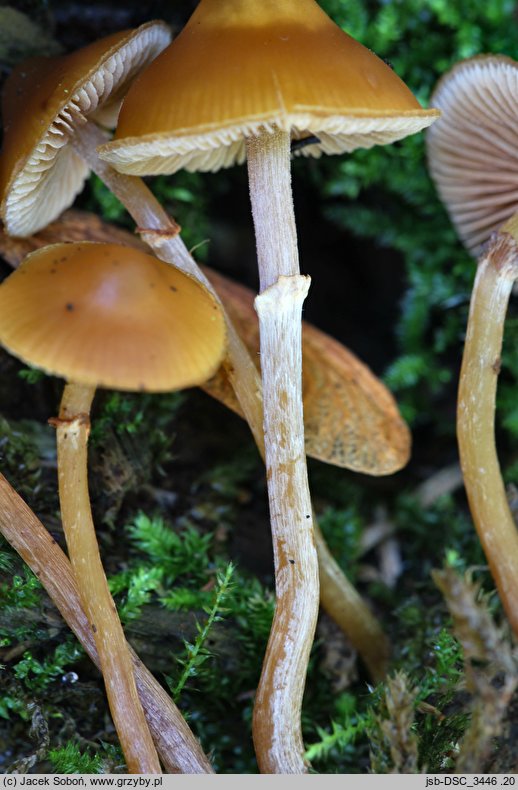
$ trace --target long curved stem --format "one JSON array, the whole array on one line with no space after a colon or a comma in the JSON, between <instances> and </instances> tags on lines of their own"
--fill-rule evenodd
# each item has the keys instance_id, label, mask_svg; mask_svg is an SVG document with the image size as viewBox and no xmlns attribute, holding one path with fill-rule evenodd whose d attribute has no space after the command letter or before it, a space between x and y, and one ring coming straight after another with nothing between
<instances>
[{"instance_id":1,"label":"long curved stem","mask_svg":"<svg viewBox=\"0 0 518 790\"><path fill-rule=\"evenodd\" d=\"M254 709L253 736L260 770L264 773L301 773L307 770L301 731L301 709L307 669L318 614L319 596L318 562L315 545L305 452L302 401L302 351L301 324L302 306L309 287L309 279L300 275L291 189L289 133L277 131L247 140L247 153L250 193L256 238L261 290L254 303L259 319L261 367L263 389L265 454L276 579L276 607Z\"/></svg>"},{"instance_id":2,"label":"long curved stem","mask_svg":"<svg viewBox=\"0 0 518 790\"><path fill-rule=\"evenodd\" d=\"M465 486L474 523L485 553L504 608L514 631L518 636L518 532L508 504L495 445L494 427L496 391L500 362L504 322L512 286L518 275L518 247L511 234L501 233L492 240L486 253L480 260L473 289L459 387L457 421L458 443Z\"/></svg>"},{"instance_id":3,"label":"long curved stem","mask_svg":"<svg viewBox=\"0 0 518 790\"><path fill-rule=\"evenodd\" d=\"M179 227L168 216L142 179L119 173L97 156L96 148L107 140L104 134L94 123L87 123L75 133L74 146L91 168L126 208L136 223L143 239L151 246L158 257L175 265L198 279L218 298L217 292L196 263L177 231ZM320 591L322 605L359 651L374 679L381 680L387 672L388 642L381 625L331 556L321 532L317 529L315 535L320 571ZM228 345L226 371L263 459L264 453L262 386L257 370L241 338L227 314L226 318Z\"/></svg>"},{"instance_id":4,"label":"long curved stem","mask_svg":"<svg viewBox=\"0 0 518 790\"><path fill-rule=\"evenodd\" d=\"M68 383L64 391L58 420L56 420L59 490L62 521L70 559L82 602L95 638L111 712L130 773L161 773L159 761L137 692L131 657L102 566L90 508L87 474L87 444L89 432L89 413L96 389Z\"/></svg>"},{"instance_id":5,"label":"long curved stem","mask_svg":"<svg viewBox=\"0 0 518 790\"><path fill-rule=\"evenodd\" d=\"M320 582L320 600L324 609L337 623L342 625L342 629L361 656L374 682L382 682L386 677L390 656L390 644L380 624L352 584L348 580L329 550L315 518L313 518L318 555Z\"/></svg>"},{"instance_id":6,"label":"long curved stem","mask_svg":"<svg viewBox=\"0 0 518 790\"><path fill-rule=\"evenodd\" d=\"M2 474L0 474L0 532L36 575L66 622L96 665L100 668L100 661L90 623L84 612L70 562L60 547ZM165 691L129 645L138 692L159 754L167 772L188 774L213 773L212 767L182 715Z\"/></svg>"}]
</instances>

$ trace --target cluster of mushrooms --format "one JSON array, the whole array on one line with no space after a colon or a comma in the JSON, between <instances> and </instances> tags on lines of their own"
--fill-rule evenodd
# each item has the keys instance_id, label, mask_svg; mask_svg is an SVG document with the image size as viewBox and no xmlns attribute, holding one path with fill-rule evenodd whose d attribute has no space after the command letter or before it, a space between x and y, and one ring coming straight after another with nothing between
<instances>
[{"instance_id":1,"label":"cluster of mushrooms","mask_svg":"<svg viewBox=\"0 0 518 790\"><path fill-rule=\"evenodd\" d=\"M168 27L159 21L109 36L74 53L55 58L35 58L16 67L7 81L3 98L4 140L0 163L1 216L8 236L29 237L45 228L73 203L90 172L95 172L121 201L135 222L141 245L60 241L31 253L0 286L0 341L11 354L67 381L58 416L51 421L56 426L61 514L70 563L5 479L0 477L0 530L35 572L103 674L111 712L130 773L211 773L211 765L176 707L127 645L104 575L90 509L87 482L87 446L91 404L97 387L155 393L199 385L246 418L266 465L276 580L276 611L254 704L253 736L259 769L266 773L306 773L300 717L306 672L320 602L349 636L376 682L387 670L388 644L381 626L331 557L314 517L307 481L306 455L370 474L391 474L406 463L410 436L389 393L348 350L300 320L311 278L300 274L290 175L291 150L312 157L390 143L430 126L440 112L423 109L390 67L336 26L314 1L201 0L187 25L171 44ZM256 298L218 275L200 269L183 243L179 227L150 193L140 176L188 170L212 171L247 161L261 291ZM516 533L494 556L495 538L487 542L498 585L518 621L516 598ZM481 290L502 295L518 271L510 226L490 250L492 276L504 284L485 283ZM486 500L476 468L485 425L465 417L463 461L468 478L472 475L474 508L480 515ZM470 229L498 226L503 211L498 206L482 222L477 187L472 187L464 216ZM459 412L473 414L469 402L493 395L472 395L473 379L482 374L466 363L466 393ZM458 203L460 188L446 158L444 190ZM483 364L483 375L497 377L495 349ZM486 336L474 328L471 346L488 343ZM436 143L449 158L457 142ZM503 133L497 154L509 144ZM480 367L480 352L468 352ZM481 536L492 528L482 522ZM510 180L502 170L502 186Z\"/></svg>"}]
</instances>

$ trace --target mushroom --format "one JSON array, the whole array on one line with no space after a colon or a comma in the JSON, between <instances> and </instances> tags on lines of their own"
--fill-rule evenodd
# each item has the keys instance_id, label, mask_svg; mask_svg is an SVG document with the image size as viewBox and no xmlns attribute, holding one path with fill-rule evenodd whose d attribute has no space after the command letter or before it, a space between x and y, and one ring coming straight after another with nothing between
<instances>
[{"instance_id":1,"label":"mushroom","mask_svg":"<svg viewBox=\"0 0 518 790\"><path fill-rule=\"evenodd\" d=\"M87 136L91 118L106 125L115 125L122 96L136 73L163 49L170 40L170 31L163 22L150 22L137 29L113 34L71 54L49 58L34 57L17 66L6 81L2 97L2 111L4 122L3 148L0 158L0 213L8 233L14 236L28 236L44 227L72 204L76 196L82 189L90 170L89 165L75 148L83 131Z\"/></svg>"},{"instance_id":2,"label":"mushroom","mask_svg":"<svg viewBox=\"0 0 518 790\"><path fill-rule=\"evenodd\" d=\"M432 99L442 111L441 121L427 135L429 169L458 233L469 250L476 251L483 245L472 293L459 385L457 415L457 433L464 483L474 523L505 611L514 632L518 635L518 534L506 495L496 451L494 430L496 389L500 365L504 323L512 287L518 276L518 168L516 124L517 116L513 97L518 81L518 64L505 56L480 56L459 63L440 80Z\"/></svg>"},{"instance_id":3,"label":"mushroom","mask_svg":"<svg viewBox=\"0 0 518 790\"><path fill-rule=\"evenodd\" d=\"M162 392L197 385L214 373L224 352L225 333L223 317L213 297L194 280L155 258L125 246L88 243L51 245L32 254L0 286L0 340L6 349L26 362L67 379L58 418L52 421L57 430L58 472L62 522L72 566L84 608L93 631L105 681L110 708L130 772L158 773L160 766L136 691L131 659L102 568L89 503L87 479L87 445L90 409L96 386Z\"/></svg>"},{"instance_id":4,"label":"mushroom","mask_svg":"<svg viewBox=\"0 0 518 790\"><path fill-rule=\"evenodd\" d=\"M108 77L120 61L115 73L124 76L129 54L137 54L142 59L138 43L152 33L157 48L165 46L167 33L159 24L157 30L144 26L133 33L119 34L118 46L112 36L54 63L43 59L31 62L40 74L45 74L45 95L31 93L31 87L39 81L27 78L28 70L22 65L8 78L5 89L3 112L6 124L5 145L0 161L0 185L3 191L0 208L7 232L11 234L32 233L46 221L55 218L62 209L73 201L79 183L72 189L66 189L66 179L55 179L51 167L57 167L62 177L64 160L85 170L91 168L126 207L138 225L141 235L158 256L191 274L208 287L210 283L197 266L178 233L178 225L170 219L143 182L137 178L120 174L98 158L95 148L106 140L106 134L94 123L90 122L85 98L101 85L102 91L92 103L93 119L97 118L99 102L111 102L110 85L118 97L123 87ZM228 347L225 370L259 448L263 452L263 416L261 384L256 368L227 316ZM351 620L365 626L362 643L373 645L371 621L361 616L362 601L333 562L331 571L322 576L322 598L333 603L334 610L339 609L342 626ZM36 119L43 106L54 110L47 115L47 123L27 125L27 103L34 105ZM368 664L377 679L383 675L386 665L386 649ZM331 556L318 528L315 536L318 555L327 568ZM22 224L18 220L18 208L23 216ZM51 156L58 145L59 157ZM39 170L45 174L42 181L38 176ZM156 54L156 49L151 46L150 55ZM78 157L83 159L84 165L78 164ZM387 642L380 637L375 643ZM54 199L58 189L60 200ZM82 62L84 71L77 70ZM54 187L49 193L46 185ZM41 161L41 151L46 154Z\"/></svg>"},{"instance_id":5,"label":"mushroom","mask_svg":"<svg viewBox=\"0 0 518 790\"><path fill-rule=\"evenodd\" d=\"M461 239L470 251L477 253L494 232L508 219L518 211L518 109L514 100L518 86L518 63L507 56L499 55L480 55L460 62L442 77L432 94L432 102L444 113L441 121L430 128L427 134L427 144L429 169L440 196Z\"/></svg>"},{"instance_id":6,"label":"mushroom","mask_svg":"<svg viewBox=\"0 0 518 790\"><path fill-rule=\"evenodd\" d=\"M300 274L290 180L291 139L312 141L298 150L303 154L337 153L397 140L432 123L438 112L423 110L408 89L386 64L335 25L313 0L285 0L281 3L246 0L202 0L182 33L134 83L123 104L114 141L100 148L100 155L124 172L137 175L174 172L180 169L213 171L247 159L259 267L260 293L255 302L259 317L264 411L265 450L276 572L276 610L254 709L254 741L261 771L295 773L306 771L299 715L318 608L318 572L305 460L301 383L301 311L310 280Z\"/></svg>"},{"instance_id":7,"label":"mushroom","mask_svg":"<svg viewBox=\"0 0 518 790\"><path fill-rule=\"evenodd\" d=\"M360 361L338 342L309 324L303 323L303 384L306 450L308 454L322 461L373 475L391 474L406 464L410 449L410 432L401 418L391 395ZM390 650L388 641L379 622L340 568L328 549L314 516L320 580L320 595L322 606L338 624L360 654L374 681L382 681L386 673ZM32 250L59 240L73 241L88 233L89 240L114 241L144 249L144 245L134 235L102 221L87 212L69 211L61 219L36 236L25 239L12 239L0 231L0 252L13 268ZM203 266L204 272L224 303L227 314L245 340L249 352L257 361L258 339L257 316L253 307L254 292ZM222 367L202 388L241 416L245 416L230 384L226 370Z\"/></svg>"}]
</instances>

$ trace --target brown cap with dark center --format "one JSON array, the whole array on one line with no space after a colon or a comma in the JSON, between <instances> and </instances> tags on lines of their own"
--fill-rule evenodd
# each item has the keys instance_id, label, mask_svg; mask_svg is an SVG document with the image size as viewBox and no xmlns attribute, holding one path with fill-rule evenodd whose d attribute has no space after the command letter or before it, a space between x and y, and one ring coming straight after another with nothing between
<instances>
[{"instance_id":1,"label":"brown cap with dark center","mask_svg":"<svg viewBox=\"0 0 518 790\"><path fill-rule=\"evenodd\" d=\"M460 62L440 80L432 98L433 103L443 111L440 121L431 128L427 135L429 169L441 198L446 206L456 230L468 249L475 251L489 239L490 235L518 211L518 110L515 102L518 91L518 63L509 57L497 55L482 55Z\"/></svg>"},{"instance_id":2,"label":"brown cap with dark center","mask_svg":"<svg viewBox=\"0 0 518 790\"><path fill-rule=\"evenodd\" d=\"M171 173L183 167L189 170L214 170L245 160L244 138L275 127L290 132L294 138L316 136L318 140L302 149L303 154L317 156L322 152L337 153L397 140L428 126L439 114L434 110L423 110L406 86L385 63L334 24L313 0L202 0L181 34L136 81L123 104L115 140L100 148L100 154L123 172L138 174Z\"/></svg>"},{"instance_id":3,"label":"brown cap with dark center","mask_svg":"<svg viewBox=\"0 0 518 790\"><path fill-rule=\"evenodd\" d=\"M75 243L51 245L31 254L0 286L0 342L12 353L31 365L80 384L127 390L166 391L198 385L212 376L221 362L225 347L225 326L221 310L209 292L192 278L170 265L137 250L114 244Z\"/></svg>"},{"instance_id":4,"label":"brown cap with dark center","mask_svg":"<svg viewBox=\"0 0 518 790\"><path fill-rule=\"evenodd\" d=\"M162 22L151 22L135 30L119 32L65 56L50 58L33 58L16 68L5 83L2 107L5 125L3 147L0 159L0 214L10 235L30 235L49 223L71 204L83 185L90 169L69 144L74 128L90 117L107 125L115 125L122 98L135 74L153 59L170 41L170 31Z\"/></svg>"}]
</instances>

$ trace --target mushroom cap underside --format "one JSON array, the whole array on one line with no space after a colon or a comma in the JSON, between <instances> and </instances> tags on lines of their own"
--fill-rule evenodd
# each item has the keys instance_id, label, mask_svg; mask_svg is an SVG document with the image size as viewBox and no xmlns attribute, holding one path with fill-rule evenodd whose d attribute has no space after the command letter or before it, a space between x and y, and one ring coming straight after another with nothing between
<instances>
[{"instance_id":1,"label":"mushroom cap underside","mask_svg":"<svg viewBox=\"0 0 518 790\"><path fill-rule=\"evenodd\" d=\"M224 355L226 334L222 312L213 296L192 278L174 267L138 250L120 245L84 242L52 245L32 253L0 286L0 342L13 354L29 364L79 384L127 390L168 391L201 384L215 373Z\"/></svg>"},{"instance_id":2,"label":"mushroom cap underside","mask_svg":"<svg viewBox=\"0 0 518 790\"><path fill-rule=\"evenodd\" d=\"M115 125L123 95L135 74L154 58L170 42L170 31L163 22L150 22L137 29L113 34L68 55L50 58L37 57L24 62L14 70L6 82L2 99L2 108L5 127L2 152L0 156L0 214L9 233L18 236L30 235L49 223L71 204L82 187L90 169L68 144L76 126L84 123L86 118L92 118L106 125Z\"/></svg>"},{"instance_id":3,"label":"mushroom cap underside","mask_svg":"<svg viewBox=\"0 0 518 790\"><path fill-rule=\"evenodd\" d=\"M322 152L335 153L391 142L430 125L439 114L434 110L423 110L411 92L387 64L336 26L313 0L285 0L281 3L222 0L202 0L184 30L136 80L123 103L115 140L101 147L100 154L122 171L136 174L173 172L183 167L189 170L213 170L245 160L245 138L277 127L289 132L297 139L314 136L319 140L300 149L304 155L319 156Z\"/></svg>"},{"instance_id":4,"label":"mushroom cap underside","mask_svg":"<svg viewBox=\"0 0 518 790\"><path fill-rule=\"evenodd\" d=\"M431 99L442 112L442 117L427 133L428 166L438 192L462 241L471 252L477 253L493 233L518 211L518 112L515 99L518 92L518 63L507 56L497 55L479 55L456 64L439 82Z\"/></svg>"}]
</instances>

